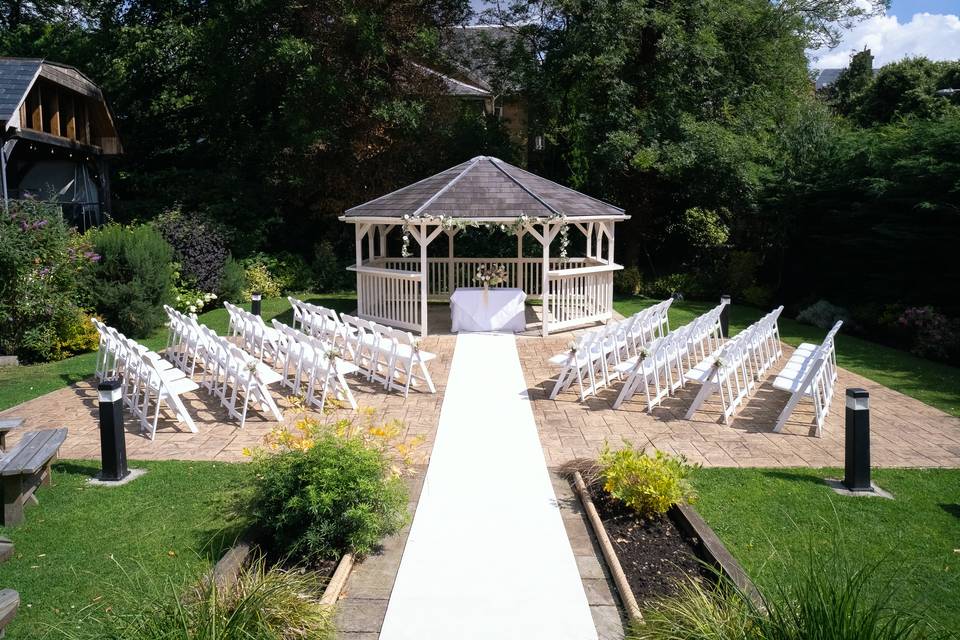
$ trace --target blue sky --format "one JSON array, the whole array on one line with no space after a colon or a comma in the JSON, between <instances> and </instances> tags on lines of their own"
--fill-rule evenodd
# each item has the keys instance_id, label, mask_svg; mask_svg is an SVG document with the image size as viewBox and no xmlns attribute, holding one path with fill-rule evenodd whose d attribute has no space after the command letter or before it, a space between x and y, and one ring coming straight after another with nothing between
<instances>
[{"instance_id":1,"label":"blue sky","mask_svg":"<svg viewBox=\"0 0 960 640\"><path fill-rule=\"evenodd\" d=\"M935 14L960 14L960 0L893 0L887 15L894 15L902 22L909 21L914 14L925 12Z\"/></svg>"},{"instance_id":2,"label":"blue sky","mask_svg":"<svg viewBox=\"0 0 960 640\"><path fill-rule=\"evenodd\" d=\"M908 56L923 56L936 60L960 60L960 0L893 0L886 14L862 21L844 34L842 42L833 49L807 52L812 66L817 69L846 67L852 53L869 47L874 57L875 66L881 66ZM475 12L485 8L483 0L470 0Z\"/></svg>"}]
</instances>

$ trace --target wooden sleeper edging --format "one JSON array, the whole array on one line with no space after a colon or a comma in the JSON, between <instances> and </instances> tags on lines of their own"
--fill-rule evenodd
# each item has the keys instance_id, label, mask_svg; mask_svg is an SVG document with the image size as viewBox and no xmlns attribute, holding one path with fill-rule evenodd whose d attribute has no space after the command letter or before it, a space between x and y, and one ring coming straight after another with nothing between
<instances>
[{"instance_id":1,"label":"wooden sleeper edging","mask_svg":"<svg viewBox=\"0 0 960 640\"><path fill-rule=\"evenodd\" d=\"M758 606L763 607L761 595L745 570L726 548L718 536L693 507L687 504L680 504L671 508L668 515L682 533L697 540L695 550L701 559L712 565L754 603ZM642 622L643 618L635 597L593 502L582 476L579 471L574 471L573 476L574 485L588 516L591 526L596 537L629 619L633 622Z\"/></svg>"},{"instance_id":2,"label":"wooden sleeper edging","mask_svg":"<svg viewBox=\"0 0 960 640\"><path fill-rule=\"evenodd\" d=\"M632 622L642 622L643 618L640 609L614 549L596 509L590 497L585 483L579 471L575 471L573 475L575 488L587 513L588 519L600 546L603 555L629 619Z\"/></svg>"},{"instance_id":3,"label":"wooden sleeper edging","mask_svg":"<svg viewBox=\"0 0 960 640\"><path fill-rule=\"evenodd\" d=\"M218 588L226 588L236 583L241 570L251 559L254 545L246 540L241 540L228 550L216 564L210 574L210 578ZM329 580L321 596L320 604L324 606L333 606L338 601L354 565L355 559L353 553L346 553L341 557L333 574Z\"/></svg>"}]
</instances>

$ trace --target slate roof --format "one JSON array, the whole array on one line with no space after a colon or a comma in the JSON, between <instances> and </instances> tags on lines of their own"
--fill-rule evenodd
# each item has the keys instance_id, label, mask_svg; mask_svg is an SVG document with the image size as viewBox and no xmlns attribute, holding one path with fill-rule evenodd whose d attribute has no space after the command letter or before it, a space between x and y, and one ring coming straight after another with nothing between
<instances>
[{"instance_id":1,"label":"slate roof","mask_svg":"<svg viewBox=\"0 0 960 640\"><path fill-rule=\"evenodd\" d=\"M345 211L345 218L379 217L384 218L401 218L405 215L436 216L442 215L463 218L515 218L521 215L545 218L555 214L562 214L570 218L593 216L625 217L624 210L563 186L492 157L479 156L435 175Z\"/></svg>"},{"instance_id":2,"label":"slate roof","mask_svg":"<svg viewBox=\"0 0 960 640\"><path fill-rule=\"evenodd\" d=\"M24 96L29 89L40 70L43 61L39 59L13 58L0 58L0 123L6 123L15 112Z\"/></svg>"}]
</instances>

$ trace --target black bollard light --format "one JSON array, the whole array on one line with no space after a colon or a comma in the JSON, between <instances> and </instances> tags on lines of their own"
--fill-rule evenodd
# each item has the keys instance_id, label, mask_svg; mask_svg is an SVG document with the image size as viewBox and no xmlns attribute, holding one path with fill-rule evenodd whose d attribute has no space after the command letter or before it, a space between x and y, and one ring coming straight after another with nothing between
<instances>
[{"instance_id":1,"label":"black bollard light","mask_svg":"<svg viewBox=\"0 0 960 640\"><path fill-rule=\"evenodd\" d=\"M261 316L261 306L262 294L258 292L253 292L251 298L251 313L257 316Z\"/></svg>"},{"instance_id":2,"label":"black bollard light","mask_svg":"<svg viewBox=\"0 0 960 640\"><path fill-rule=\"evenodd\" d=\"M121 481L129 475L125 446L125 435L123 419L123 405L121 385L120 380L110 379L100 383L98 387L99 409L99 421L101 448L102 469L98 477L102 481Z\"/></svg>"},{"instance_id":3,"label":"black bollard light","mask_svg":"<svg viewBox=\"0 0 960 640\"><path fill-rule=\"evenodd\" d=\"M727 294L721 296L721 304L723 305L720 314L720 323L722 335L723 338L730 338L729 329L729 320L731 296Z\"/></svg>"},{"instance_id":4,"label":"black bollard light","mask_svg":"<svg viewBox=\"0 0 960 640\"><path fill-rule=\"evenodd\" d=\"M845 475L843 484L849 491L862 492L873 491L871 480L870 459L869 406L869 393L863 388L847 388L846 393L845 438Z\"/></svg>"}]
</instances>

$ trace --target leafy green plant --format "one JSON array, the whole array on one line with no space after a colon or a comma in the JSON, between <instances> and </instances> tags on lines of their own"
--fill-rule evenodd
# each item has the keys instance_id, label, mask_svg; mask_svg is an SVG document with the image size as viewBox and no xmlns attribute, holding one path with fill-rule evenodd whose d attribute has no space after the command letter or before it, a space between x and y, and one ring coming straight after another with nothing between
<instances>
[{"instance_id":1,"label":"leafy green plant","mask_svg":"<svg viewBox=\"0 0 960 640\"><path fill-rule=\"evenodd\" d=\"M90 340L91 327L83 310L82 287L84 276L100 257L64 221L58 207L51 203L35 201L13 201L6 212L0 212L0 353L15 354L27 362L57 360L96 347L96 339Z\"/></svg>"},{"instance_id":2,"label":"leafy green plant","mask_svg":"<svg viewBox=\"0 0 960 640\"><path fill-rule=\"evenodd\" d=\"M627 447L614 451L606 443L599 457L600 471L604 490L646 519L663 515L674 505L695 500L696 495L688 479L697 466L688 464L683 456L675 457L657 449L653 457L646 455L645 451Z\"/></svg>"},{"instance_id":3,"label":"leafy green plant","mask_svg":"<svg viewBox=\"0 0 960 640\"><path fill-rule=\"evenodd\" d=\"M921 615L896 609L890 604L900 584L886 578L879 563L862 566L853 565L836 543L826 551L812 546L808 551L809 560L798 573L784 575L777 588L765 590L754 600L722 576L717 576L715 585L692 581L681 585L677 596L663 600L644 612L644 623L633 627L627 637L631 640L915 640L951 637ZM882 589L867 589L867 585L877 581L885 583Z\"/></svg>"},{"instance_id":4,"label":"leafy green plant","mask_svg":"<svg viewBox=\"0 0 960 640\"><path fill-rule=\"evenodd\" d=\"M92 278L88 285L88 291L97 311L102 314L106 322L132 338L146 337L166 319L161 306L172 301L174 269L172 248L157 230L150 225L124 226L114 224L90 230L86 236L102 259L92 269Z\"/></svg>"},{"instance_id":5,"label":"leafy green plant","mask_svg":"<svg viewBox=\"0 0 960 640\"><path fill-rule=\"evenodd\" d=\"M157 583L128 573L129 588L116 589L104 605L75 629L60 631L61 636L73 640L301 640L325 640L333 637L332 608L320 604L324 580L314 572L267 567L262 558L257 558L247 567L241 570L236 585L220 586L204 578L188 589L175 582ZM118 608L118 601L137 599ZM139 571L138 576L150 575Z\"/></svg>"},{"instance_id":6,"label":"leafy green plant","mask_svg":"<svg viewBox=\"0 0 960 640\"><path fill-rule=\"evenodd\" d=\"M849 323L850 313L842 307L833 304L825 300L820 300L801 310L797 315L797 320L803 322L813 325L822 329L829 329L839 320Z\"/></svg>"},{"instance_id":7,"label":"leafy green plant","mask_svg":"<svg viewBox=\"0 0 960 640\"><path fill-rule=\"evenodd\" d=\"M253 293L259 293L264 297L279 297L281 293L280 283L274 278L265 264L258 262L247 263L247 265L244 270L244 276L245 286L240 295L241 299L248 301Z\"/></svg>"},{"instance_id":8,"label":"leafy green plant","mask_svg":"<svg viewBox=\"0 0 960 640\"><path fill-rule=\"evenodd\" d=\"M272 536L276 550L288 552L307 561L338 557L347 551L362 555L369 553L382 538L399 530L407 521L407 492L397 467L397 462L384 447L378 444L391 436L391 425L372 425L357 430L349 419L327 424L303 417L296 425L297 434L282 429L268 437L268 448L253 453L257 481L251 509L255 521Z\"/></svg>"},{"instance_id":9,"label":"leafy green plant","mask_svg":"<svg viewBox=\"0 0 960 640\"><path fill-rule=\"evenodd\" d=\"M242 265L231 257L228 257L224 265L220 286L219 295L222 299L233 302L240 302L244 300L242 295L246 285L246 274Z\"/></svg>"},{"instance_id":10,"label":"leafy green plant","mask_svg":"<svg viewBox=\"0 0 960 640\"><path fill-rule=\"evenodd\" d=\"M696 276L690 273L675 273L654 279L646 288L646 293L652 297L662 299L671 297L680 298L690 298L699 299L705 292L706 288L701 280Z\"/></svg>"},{"instance_id":11,"label":"leafy green plant","mask_svg":"<svg viewBox=\"0 0 960 640\"><path fill-rule=\"evenodd\" d=\"M614 272L614 278L613 285L615 293L622 296L630 296L637 295L641 290L643 282L641 274L639 270L636 266L631 266L619 271Z\"/></svg>"}]
</instances>

